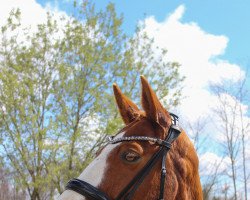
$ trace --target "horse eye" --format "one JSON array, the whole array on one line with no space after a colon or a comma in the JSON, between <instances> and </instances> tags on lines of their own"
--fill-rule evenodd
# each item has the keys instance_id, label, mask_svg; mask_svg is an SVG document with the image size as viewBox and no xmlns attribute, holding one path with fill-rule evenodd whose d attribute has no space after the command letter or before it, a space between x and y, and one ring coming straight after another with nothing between
<instances>
[{"instance_id":1,"label":"horse eye","mask_svg":"<svg viewBox=\"0 0 250 200\"><path fill-rule=\"evenodd\" d=\"M122 159L128 162L135 162L139 160L140 158L139 154L138 154L134 152L126 152L122 154Z\"/></svg>"}]
</instances>

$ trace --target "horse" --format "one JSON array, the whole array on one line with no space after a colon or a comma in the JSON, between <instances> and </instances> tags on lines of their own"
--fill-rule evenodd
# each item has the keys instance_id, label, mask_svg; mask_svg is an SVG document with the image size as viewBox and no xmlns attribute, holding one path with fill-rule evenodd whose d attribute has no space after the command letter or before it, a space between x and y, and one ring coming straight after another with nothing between
<instances>
[{"instance_id":1,"label":"horse","mask_svg":"<svg viewBox=\"0 0 250 200\"><path fill-rule=\"evenodd\" d=\"M113 84L114 93L119 112L125 125L116 135L109 138L108 144L101 149L97 154L95 158L77 179L73 179L68 182L65 191L59 196L58 200L123 200L158 200L202 200L202 189L198 169L199 162L197 154L192 143L183 129L179 125L177 116L169 112L164 108L150 85L144 76L141 76L141 102L143 110L139 109L136 104L123 94L117 84Z\"/></svg>"}]
</instances>

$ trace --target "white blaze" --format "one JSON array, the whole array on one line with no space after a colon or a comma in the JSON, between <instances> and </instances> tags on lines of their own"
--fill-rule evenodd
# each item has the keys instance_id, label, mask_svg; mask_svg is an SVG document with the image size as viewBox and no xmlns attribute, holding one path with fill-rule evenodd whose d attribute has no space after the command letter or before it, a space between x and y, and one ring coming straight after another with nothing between
<instances>
[{"instance_id":1,"label":"white blaze","mask_svg":"<svg viewBox=\"0 0 250 200\"><path fill-rule=\"evenodd\" d=\"M78 178L85 181L94 186L97 187L99 186L105 174L105 172L107 164L107 160L111 151L119 144L112 145L114 144L109 144L102 150L101 154L92 161L82 173Z\"/></svg>"},{"instance_id":2,"label":"white blaze","mask_svg":"<svg viewBox=\"0 0 250 200\"><path fill-rule=\"evenodd\" d=\"M100 185L103 178L104 176L105 178L105 172L107 165L107 160L111 151L117 146L119 145L119 143L117 144L108 144L102 151L87 167L81 174L78 178L79 179L84 181L90 184L95 187L97 187ZM59 196L59 200L68 200L72 199L77 200L85 200L85 197L75 192L70 190L66 190L66 191L62 193L63 194ZM116 136L117 137L115 138L124 136L124 132L123 132Z\"/></svg>"}]
</instances>

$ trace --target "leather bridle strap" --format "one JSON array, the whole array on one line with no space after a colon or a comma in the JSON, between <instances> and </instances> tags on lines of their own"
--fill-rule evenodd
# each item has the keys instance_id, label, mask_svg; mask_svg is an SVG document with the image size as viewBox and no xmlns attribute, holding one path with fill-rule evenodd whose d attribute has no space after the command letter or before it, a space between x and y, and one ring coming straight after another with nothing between
<instances>
[{"instance_id":1,"label":"leather bridle strap","mask_svg":"<svg viewBox=\"0 0 250 200\"><path fill-rule=\"evenodd\" d=\"M124 197L126 198L123 198L127 200L131 199L135 192L143 181L144 179L148 174L151 170L155 164L159 159L160 158L162 153L162 149L161 149L156 153L154 154L144 167L130 182L120 193L117 197L116 200L120 200Z\"/></svg>"},{"instance_id":2,"label":"leather bridle strap","mask_svg":"<svg viewBox=\"0 0 250 200\"><path fill-rule=\"evenodd\" d=\"M168 150L164 149L163 151L162 162L161 177L160 182L160 189L159 200L163 200L164 198L165 181L166 177L166 158Z\"/></svg>"},{"instance_id":3,"label":"leather bridle strap","mask_svg":"<svg viewBox=\"0 0 250 200\"><path fill-rule=\"evenodd\" d=\"M162 165L161 174L160 185L160 189L159 200L163 200L164 198L165 185L166 177L166 158L167 154L170 149L170 146L169 148L163 147ZM176 140L179 135L181 131L178 125L179 124L172 124L171 129L170 127L169 133L166 139L171 145L173 141ZM177 123L175 120L174 123Z\"/></svg>"},{"instance_id":4,"label":"leather bridle strap","mask_svg":"<svg viewBox=\"0 0 250 200\"><path fill-rule=\"evenodd\" d=\"M72 190L86 197L91 200L108 200L110 199L106 196L107 195L95 187L88 183L82 180L74 178L75 179L71 179L67 184L65 189Z\"/></svg>"}]
</instances>

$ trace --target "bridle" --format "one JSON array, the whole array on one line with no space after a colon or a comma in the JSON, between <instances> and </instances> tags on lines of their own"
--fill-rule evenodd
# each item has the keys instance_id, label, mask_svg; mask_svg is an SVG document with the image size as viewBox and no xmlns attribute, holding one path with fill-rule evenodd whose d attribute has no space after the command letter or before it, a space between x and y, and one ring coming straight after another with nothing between
<instances>
[{"instance_id":1,"label":"bridle","mask_svg":"<svg viewBox=\"0 0 250 200\"><path fill-rule=\"evenodd\" d=\"M164 200L164 193L166 174L166 159L167 153L170 149L172 144L177 138L181 134L181 129L178 123L178 116L171 113L170 114L172 121L172 123L168 131L167 137L163 140L156 138L149 137L143 136L139 136L123 137L115 139L114 136L109 137L109 144L115 144L120 142L131 141L148 141L157 145L161 147L151 158L141 170L120 193L114 200L120 200L123 198L126 200L130 200L133 196L135 192L143 181L144 179L151 170L158 160L162 157L162 165L160 181L160 189L159 200ZM66 186L66 190L72 190L92 200L110 200L108 196L97 188L86 182L82 180L74 178L69 181Z\"/></svg>"},{"instance_id":2,"label":"bridle","mask_svg":"<svg viewBox=\"0 0 250 200\"><path fill-rule=\"evenodd\" d=\"M114 136L109 137L109 143L114 144L127 141L148 141L156 145L160 146L159 150L155 153L142 169L139 172L130 182L119 194L114 200L122 200L120 199L130 200L145 178L159 159L162 158L162 164L160 182L160 189L159 200L164 200L164 192L166 176L166 158L167 154L170 149L172 144L177 138L181 134L181 129L178 123L178 117L174 114L170 113L171 119L172 119L172 123L169 129L166 137L164 140L156 138L143 136L134 136L128 137L114 138ZM92 200L111 200L106 194L90 184L82 180L74 178L69 181L66 186L66 190L72 190Z\"/></svg>"}]
</instances>

